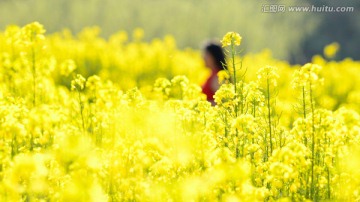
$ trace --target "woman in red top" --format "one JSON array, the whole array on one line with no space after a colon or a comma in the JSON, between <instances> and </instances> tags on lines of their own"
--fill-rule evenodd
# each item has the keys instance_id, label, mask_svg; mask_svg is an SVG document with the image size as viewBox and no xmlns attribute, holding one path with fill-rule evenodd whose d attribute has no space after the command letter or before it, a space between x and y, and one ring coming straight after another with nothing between
<instances>
[{"instance_id":1,"label":"woman in red top","mask_svg":"<svg viewBox=\"0 0 360 202\"><path fill-rule=\"evenodd\" d=\"M207 100L213 104L211 105L215 105L215 104L213 96L218 89L220 85L218 81L217 73L225 68L226 68L226 64L225 55L221 45L213 42L209 42L204 48L204 52L203 54L205 65L205 66L211 69L211 74L210 76L202 87L202 92L207 95Z\"/></svg>"}]
</instances>

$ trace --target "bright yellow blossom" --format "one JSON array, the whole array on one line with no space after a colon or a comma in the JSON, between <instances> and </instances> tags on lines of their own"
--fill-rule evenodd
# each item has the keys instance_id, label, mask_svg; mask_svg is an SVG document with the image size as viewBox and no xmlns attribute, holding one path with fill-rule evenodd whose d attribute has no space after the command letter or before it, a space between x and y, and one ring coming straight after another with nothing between
<instances>
[{"instance_id":1,"label":"bright yellow blossom","mask_svg":"<svg viewBox=\"0 0 360 202\"><path fill-rule=\"evenodd\" d=\"M333 42L335 43L332 43L328 45L324 48L324 55L328 58L334 58L339 50L340 48L340 47L339 43Z\"/></svg>"},{"instance_id":2,"label":"bright yellow blossom","mask_svg":"<svg viewBox=\"0 0 360 202\"><path fill-rule=\"evenodd\" d=\"M218 80L219 84L223 84L223 83L228 81L230 78L230 76L226 70L223 70L219 71L217 75L219 79Z\"/></svg>"},{"instance_id":3,"label":"bright yellow blossom","mask_svg":"<svg viewBox=\"0 0 360 202\"><path fill-rule=\"evenodd\" d=\"M223 47L234 45L235 46L240 46L242 38L238 33L234 32L230 32L226 33L221 41Z\"/></svg>"}]
</instances>

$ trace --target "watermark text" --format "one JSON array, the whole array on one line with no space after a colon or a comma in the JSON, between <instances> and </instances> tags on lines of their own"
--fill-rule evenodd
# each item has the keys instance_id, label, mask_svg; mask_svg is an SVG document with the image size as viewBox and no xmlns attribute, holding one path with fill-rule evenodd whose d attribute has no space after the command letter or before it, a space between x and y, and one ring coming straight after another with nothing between
<instances>
[{"instance_id":1,"label":"watermark text","mask_svg":"<svg viewBox=\"0 0 360 202\"><path fill-rule=\"evenodd\" d=\"M316 6L312 5L308 6L290 6L278 4L263 4L261 10L264 13L273 13L292 12L305 12L332 13L339 13L354 12L354 7L350 6L340 6L338 7L322 5L324 6Z\"/></svg>"}]
</instances>

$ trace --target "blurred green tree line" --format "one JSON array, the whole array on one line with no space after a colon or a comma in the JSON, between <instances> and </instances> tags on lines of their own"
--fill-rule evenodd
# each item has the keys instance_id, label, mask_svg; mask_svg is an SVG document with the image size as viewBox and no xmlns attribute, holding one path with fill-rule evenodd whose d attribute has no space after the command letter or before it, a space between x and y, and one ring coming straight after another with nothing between
<instances>
[{"instance_id":1,"label":"blurred green tree line","mask_svg":"<svg viewBox=\"0 0 360 202\"><path fill-rule=\"evenodd\" d=\"M177 44L180 48L190 47L199 48L206 39L220 38L228 31L240 32L243 37L243 47L245 52L257 52L266 48L271 49L275 57L288 60L293 63L304 63L310 60L314 54L321 54L324 46L333 42L338 42L341 47L336 59L341 59L345 57L349 57L360 60L360 1L355 0L241 0L107 0L0 0L0 29L4 30L7 25L12 24L22 25L36 20L43 24L49 33L60 31L65 28L70 29L73 33L77 33L86 26L100 26L102 37L106 37L120 30L130 32L139 26L145 30L145 41L171 34L176 38ZM315 13L293 12L270 13L262 12L263 5L276 5L299 6L310 5L321 6L325 5L332 6L353 6L355 11L347 13Z\"/></svg>"}]
</instances>

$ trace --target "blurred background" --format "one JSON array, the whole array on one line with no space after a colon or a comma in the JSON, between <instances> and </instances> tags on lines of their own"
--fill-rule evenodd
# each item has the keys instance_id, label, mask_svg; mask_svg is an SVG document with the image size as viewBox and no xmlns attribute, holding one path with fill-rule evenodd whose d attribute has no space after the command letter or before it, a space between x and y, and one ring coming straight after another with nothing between
<instances>
[{"instance_id":1,"label":"blurred background","mask_svg":"<svg viewBox=\"0 0 360 202\"><path fill-rule=\"evenodd\" d=\"M178 47L183 48L189 47L199 49L206 39L220 39L227 31L235 31L240 33L243 37L244 52L258 52L264 49L271 49L275 58L287 60L291 63L298 63L302 64L311 60L312 56L316 54L323 54L323 48L334 41L340 44L340 50L335 59L338 60L349 57L360 61L360 0L216 0L212 1L208 0L0 0L0 29L4 30L7 25L14 24L21 26L33 21L38 21L45 26L47 33L57 32L67 28L76 34L85 27L96 26L101 27L101 35L106 38L112 34L122 30L130 32L139 27L145 30L145 40L150 40L156 38L161 38L169 34L174 35ZM291 6L353 6L355 11L344 13L283 12L271 13L261 11L264 5L275 5L273 4Z\"/></svg>"}]
</instances>

